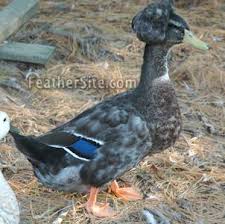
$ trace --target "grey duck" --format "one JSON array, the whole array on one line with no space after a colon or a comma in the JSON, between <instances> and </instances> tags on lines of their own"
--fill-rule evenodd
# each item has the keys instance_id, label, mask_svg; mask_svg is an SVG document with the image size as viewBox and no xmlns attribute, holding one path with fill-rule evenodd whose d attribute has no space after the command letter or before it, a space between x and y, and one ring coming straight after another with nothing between
<instances>
[{"instance_id":1,"label":"grey duck","mask_svg":"<svg viewBox=\"0 0 225 224\"><path fill-rule=\"evenodd\" d=\"M149 5L135 16L132 22L132 27L140 40L146 43L140 81L137 88L107 99L82 113L67 123L39 137L23 136L11 130L18 149L28 158L32 165L36 176L45 186L64 191L73 192L90 192L90 196L86 206L87 211L99 217L109 216L113 214L108 204L100 205L96 201L99 188L112 180L111 190L118 196L126 200L139 200L142 196L131 188L120 188L115 180L129 170L135 167L147 156L167 148L174 144L181 131L181 116L174 89L168 74L167 59L169 50L175 45L185 41L201 49L208 49L207 45L192 35L188 25L182 17L175 13L172 2L168 0L162 0Z\"/></svg>"}]
</instances>

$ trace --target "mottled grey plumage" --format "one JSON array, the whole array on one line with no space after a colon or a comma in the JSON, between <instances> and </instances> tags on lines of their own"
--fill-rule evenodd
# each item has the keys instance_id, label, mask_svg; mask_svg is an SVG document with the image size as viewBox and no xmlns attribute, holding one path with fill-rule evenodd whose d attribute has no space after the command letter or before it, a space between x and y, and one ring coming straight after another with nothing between
<instances>
[{"instance_id":1,"label":"mottled grey plumage","mask_svg":"<svg viewBox=\"0 0 225 224\"><path fill-rule=\"evenodd\" d=\"M110 181L115 179L127 171L134 167L148 155L167 148L174 144L180 133L181 129L181 116L173 86L168 77L167 58L169 50L175 44L181 43L184 33L184 29L188 28L186 23L180 16L176 15L170 1L165 0L148 6L135 17L132 24L134 30L137 34L138 38L146 43L140 83L136 89L110 98L97 105L92 108L87 110L72 120L62 126L55 129L43 136L37 138L33 137L25 137L12 132L19 150L25 154L33 165L35 173L41 182L47 186L61 190L85 192L92 186L99 187ZM80 158L66 151L68 146L70 146L78 137L98 144L96 156L92 159Z\"/></svg>"}]
</instances>

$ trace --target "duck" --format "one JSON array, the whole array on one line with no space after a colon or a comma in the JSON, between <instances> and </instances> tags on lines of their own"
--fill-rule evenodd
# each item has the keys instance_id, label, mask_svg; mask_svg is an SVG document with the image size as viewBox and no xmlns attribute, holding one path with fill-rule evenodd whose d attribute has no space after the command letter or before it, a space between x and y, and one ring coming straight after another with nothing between
<instances>
[{"instance_id":1,"label":"duck","mask_svg":"<svg viewBox=\"0 0 225 224\"><path fill-rule=\"evenodd\" d=\"M160 0L148 5L133 18L132 27L139 40L145 43L143 62L140 80L137 88L130 90L108 98L88 109L66 123L40 136L25 136L15 131L10 131L20 152L24 154L32 165L36 177L44 186L61 191L87 193L89 197L85 206L88 213L97 217L114 217L116 213L108 203L99 203L97 196L102 186L111 182L110 191L118 197L128 201L133 201L143 199L141 193L133 187L120 187L116 180L125 173L138 165L145 157L164 150L173 145L179 136L182 126L181 115L174 87L170 79L167 60L170 49L174 46L186 42L201 50L207 50L208 46L191 32L187 23L181 16L176 13L172 0Z\"/></svg>"},{"instance_id":2,"label":"duck","mask_svg":"<svg viewBox=\"0 0 225 224\"><path fill-rule=\"evenodd\" d=\"M19 206L15 195L13 191L8 184L0 170L0 219L0 223L3 224L19 224L20 219L19 216ZM8 115L4 112L0 112L0 140L4 138L8 133L10 129L10 120ZM1 168L1 163L0 166Z\"/></svg>"}]
</instances>

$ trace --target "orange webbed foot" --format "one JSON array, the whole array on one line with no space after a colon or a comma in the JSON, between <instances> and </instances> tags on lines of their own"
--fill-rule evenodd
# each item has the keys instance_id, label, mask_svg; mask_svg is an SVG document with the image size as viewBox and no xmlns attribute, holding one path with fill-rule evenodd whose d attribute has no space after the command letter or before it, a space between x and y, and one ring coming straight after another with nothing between
<instances>
[{"instance_id":1,"label":"orange webbed foot","mask_svg":"<svg viewBox=\"0 0 225 224\"><path fill-rule=\"evenodd\" d=\"M109 205L108 203L98 203L96 202L97 198L98 190L97 188L91 188L90 195L90 196L86 205L86 208L87 212L92 214L97 217L101 218L108 217L112 217L116 215L116 214L113 210Z\"/></svg>"},{"instance_id":2,"label":"orange webbed foot","mask_svg":"<svg viewBox=\"0 0 225 224\"><path fill-rule=\"evenodd\" d=\"M111 185L110 190L112 192L118 197L126 201L135 201L143 199L142 195L133 188L132 187L128 187L120 188L117 182L115 181L113 181Z\"/></svg>"}]
</instances>

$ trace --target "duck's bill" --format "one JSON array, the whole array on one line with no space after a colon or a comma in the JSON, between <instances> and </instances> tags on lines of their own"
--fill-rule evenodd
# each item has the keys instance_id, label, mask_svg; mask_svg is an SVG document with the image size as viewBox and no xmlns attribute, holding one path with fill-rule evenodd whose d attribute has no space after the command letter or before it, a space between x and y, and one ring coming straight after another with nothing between
<instances>
[{"instance_id":1,"label":"duck's bill","mask_svg":"<svg viewBox=\"0 0 225 224\"><path fill-rule=\"evenodd\" d=\"M198 38L190 31L185 29L185 33L183 41L185 43L187 43L198 49L204 50L208 50L209 48L209 47L206 43L202 41Z\"/></svg>"}]
</instances>

